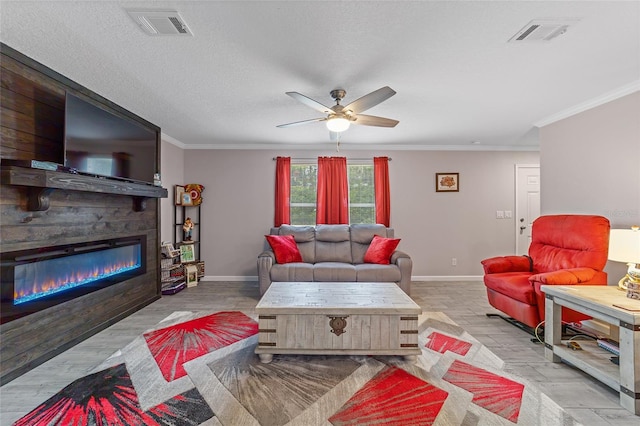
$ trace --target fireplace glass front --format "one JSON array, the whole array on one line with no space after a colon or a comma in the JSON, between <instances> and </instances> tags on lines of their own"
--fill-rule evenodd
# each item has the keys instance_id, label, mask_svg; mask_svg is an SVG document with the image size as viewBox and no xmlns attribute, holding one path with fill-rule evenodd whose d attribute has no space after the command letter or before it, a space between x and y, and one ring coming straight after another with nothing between
<instances>
[{"instance_id":1,"label":"fireplace glass front","mask_svg":"<svg viewBox=\"0 0 640 426\"><path fill-rule=\"evenodd\" d=\"M86 243L12 252L2 254L2 323L21 317L131 278L146 273L145 236L139 236L119 239L97 241Z\"/></svg>"}]
</instances>

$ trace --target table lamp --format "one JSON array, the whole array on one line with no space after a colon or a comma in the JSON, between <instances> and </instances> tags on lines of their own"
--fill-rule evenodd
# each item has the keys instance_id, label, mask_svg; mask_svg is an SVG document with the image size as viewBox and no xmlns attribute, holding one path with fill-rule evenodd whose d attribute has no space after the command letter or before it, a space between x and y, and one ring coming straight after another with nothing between
<instances>
[{"instance_id":1,"label":"table lamp","mask_svg":"<svg viewBox=\"0 0 640 426\"><path fill-rule=\"evenodd\" d=\"M640 299L640 227L632 225L631 229L611 229L610 234L608 259L614 261L623 262L628 264L628 270L626 275L619 281L618 285L619 289L627 292L627 297L636 299Z\"/></svg>"}]
</instances>

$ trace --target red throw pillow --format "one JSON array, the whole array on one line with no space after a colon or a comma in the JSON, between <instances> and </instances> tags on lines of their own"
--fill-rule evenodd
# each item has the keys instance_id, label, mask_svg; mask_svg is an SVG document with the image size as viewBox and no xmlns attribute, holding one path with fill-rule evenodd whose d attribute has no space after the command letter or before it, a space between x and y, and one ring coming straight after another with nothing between
<instances>
[{"instance_id":1,"label":"red throw pillow","mask_svg":"<svg viewBox=\"0 0 640 426\"><path fill-rule=\"evenodd\" d=\"M301 262L303 261L299 250L293 236L291 235L285 235L281 236L277 235L264 235L274 252L277 263L282 264L296 262Z\"/></svg>"},{"instance_id":2,"label":"red throw pillow","mask_svg":"<svg viewBox=\"0 0 640 426\"><path fill-rule=\"evenodd\" d=\"M386 264L390 264L390 257L400 242L400 239L383 238L375 234L368 249L364 256L364 263Z\"/></svg>"}]
</instances>

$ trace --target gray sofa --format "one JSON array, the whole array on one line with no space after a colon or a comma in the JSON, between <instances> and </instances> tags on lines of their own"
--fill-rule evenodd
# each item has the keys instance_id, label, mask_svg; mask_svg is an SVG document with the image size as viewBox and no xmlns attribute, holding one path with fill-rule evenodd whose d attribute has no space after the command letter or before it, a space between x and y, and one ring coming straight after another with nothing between
<instances>
[{"instance_id":1,"label":"gray sofa","mask_svg":"<svg viewBox=\"0 0 640 426\"><path fill-rule=\"evenodd\" d=\"M270 230L270 235L293 235L304 262L278 264L271 248L266 244L267 249L258 256L257 264L260 293L264 294L272 282L356 282L396 282L406 294L410 294L412 260L406 253L396 250L393 254L388 265L364 263L364 256L374 235L394 239L394 230L379 224L354 224L352 225L331 225L301 226L284 225Z\"/></svg>"}]
</instances>

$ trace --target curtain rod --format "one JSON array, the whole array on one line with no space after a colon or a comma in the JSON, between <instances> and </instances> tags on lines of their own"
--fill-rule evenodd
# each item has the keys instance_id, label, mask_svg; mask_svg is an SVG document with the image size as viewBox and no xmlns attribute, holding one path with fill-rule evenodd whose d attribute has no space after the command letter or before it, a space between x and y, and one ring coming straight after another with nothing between
<instances>
[{"instance_id":1,"label":"curtain rod","mask_svg":"<svg viewBox=\"0 0 640 426\"><path fill-rule=\"evenodd\" d=\"M297 158L291 157L291 160L300 161L306 161L317 160L318 157L308 158ZM373 161L373 157L369 157L371 158L347 158L347 160L360 161ZM277 160L277 156L272 158L273 161ZM388 161L392 161L392 157L388 157Z\"/></svg>"}]
</instances>

